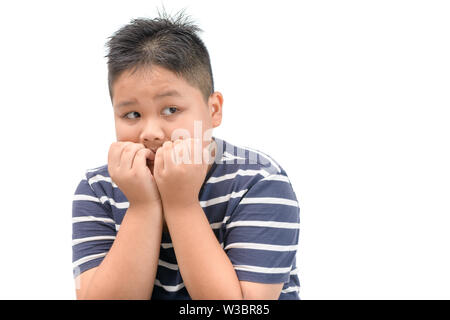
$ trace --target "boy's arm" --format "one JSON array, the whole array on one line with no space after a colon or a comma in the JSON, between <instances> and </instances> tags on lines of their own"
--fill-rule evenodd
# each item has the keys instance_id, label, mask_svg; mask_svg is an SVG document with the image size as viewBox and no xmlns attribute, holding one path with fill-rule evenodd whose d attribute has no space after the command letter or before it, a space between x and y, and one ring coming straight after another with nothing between
<instances>
[{"instance_id":1,"label":"boy's arm","mask_svg":"<svg viewBox=\"0 0 450 320\"><path fill-rule=\"evenodd\" d=\"M161 197L164 210L164 216L168 226L177 260L184 283L192 299L278 299L286 276L285 271L288 267L282 269L284 274L271 278L269 282L277 284L252 283L245 281L240 282L229 255L231 250L225 252L215 236L200 204L198 199L199 191L204 181L208 169L206 163L194 161L197 157L196 150L202 150L201 141L192 139L184 140L177 139L175 142L167 141L157 151L155 157L155 177ZM285 263L291 264L289 259L284 259ZM185 157L189 160L186 164Z\"/></svg>"},{"instance_id":2,"label":"boy's arm","mask_svg":"<svg viewBox=\"0 0 450 320\"><path fill-rule=\"evenodd\" d=\"M205 215L199 203L195 203L189 207L165 207L164 212L183 281L192 299L278 299L284 283L274 284L268 284L239 281L231 261L217 240Z\"/></svg>"},{"instance_id":3,"label":"boy's arm","mask_svg":"<svg viewBox=\"0 0 450 320\"><path fill-rule=\"evenodd\" d=\"M129 207L123 219L119 233L110 225L116 223L101 204L103 200L95 192L88 177L82 180L75 193L72 214L74 218L73 229L73 247L74 272L96 267L88 273L84 272L77 280L79 287L76 297L86 299L149 299L152 293L158 262L162 231L162 223L163 219L162 206L157 186L147 162L154 158L154 154L142 144L125 141L118 141L111 144L108 154L108 164L107 168L112 182L116 183L129 202ZM102 258L101 264L98 258Z\"/></svg>"},{"instance_id":4,"label":"boy's arm","mask_svg":"<svg viewBox=\"0 0 450 320\"><path fill-rule=\"evenodd\" d=\"M134 206L130 205L123 220L119 231L111 248L101 264L97 267L81 274L77 280L78 285L77 294L77 299L150 299L157 270L161 240L163 215L161 206Z\"/></svg>"}]
</instances>

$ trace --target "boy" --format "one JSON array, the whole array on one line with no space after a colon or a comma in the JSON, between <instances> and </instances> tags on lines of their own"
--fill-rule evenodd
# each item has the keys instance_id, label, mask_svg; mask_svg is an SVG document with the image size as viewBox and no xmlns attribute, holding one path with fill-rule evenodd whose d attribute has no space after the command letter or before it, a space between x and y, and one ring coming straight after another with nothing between
<instances>
[{"instance_id":1,"label":"boy","mask_svg":"<svg viewBox=\"0 0 450 320\"><path fill-rule=\"evenodd\" d=\"M220 92L214 92L209 53L196 33L201 30L180 15L176 18L136 19L116 32L108 42L108 74L109 90L113 108L117 141L110 146L107 165L86 171L85 178L78 184L73 201L73 265L79 299L298 299L299 282L296 265L296 253L299 235L299 206L286 172L271 158L259 151L237 146L211 135L213 129L221 124L223 98Z\"/></svg>"}]
</instances>

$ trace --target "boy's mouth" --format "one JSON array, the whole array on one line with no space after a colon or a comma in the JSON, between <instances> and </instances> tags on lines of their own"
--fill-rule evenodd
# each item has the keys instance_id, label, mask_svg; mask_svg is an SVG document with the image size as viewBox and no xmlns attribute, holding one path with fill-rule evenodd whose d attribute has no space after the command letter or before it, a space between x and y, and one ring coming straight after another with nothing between
<instances>
[{"instance_id":1,"label":"boy's mouth","mask_svg":"<svg viewBox=\"0 0 450 320\"><path fill-rule=\"evenodd\" d=\"M147 158L146 163L150 170L153 176L154 163L154 160L150 160L148 159Z\"/></svg>"},{"instance_id":2,"label":"boy's mouth","mask_svg":"<svg viewBox=\"0 0 450 320\"><path fill-rule=\"evenodd\" d=\"M150 170L152 175L153 175L154 163L155 156L156 152L157 151L153 149L149 149L152 151L149 157L149 158L146 159L146 163Z\"/></svg>"}]
</instances>

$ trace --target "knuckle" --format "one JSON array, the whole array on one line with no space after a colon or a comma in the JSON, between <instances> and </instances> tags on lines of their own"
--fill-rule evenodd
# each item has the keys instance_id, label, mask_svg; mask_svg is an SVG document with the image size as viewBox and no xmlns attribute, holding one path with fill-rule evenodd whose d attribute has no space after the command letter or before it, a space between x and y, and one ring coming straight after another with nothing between
<instances>
[{"instance_id":1,"label":"knuckle","mask_svg":"<svg viewBox=\"0 0 450 320\"><path fill-rule=\"evenodd\" d=\"M126 141L122 142L122 144L124 147L128 147L133 145L134 143L130 141Z\"/></svg>"},{"instance_id":2,"label":"knuckle","mask_svg":"<svg viewBox=\"0 0 450 320\"><path fill-rule=\"evenodd\" d=\"M114 143L114 147L120 150L121 149L122 149L129 143L125 141L118 141Z\"/></svg>"},{"instance_id":3,"label":"knuckle","mask_svg":"<svg viewBox=\"0 0 450 320\"><path fill-rule=\"evenodd\" d=\"M124 152L128 153L133 151L134 147L130 142L129 144L125 145L123 151Z\"/></svg>"}]
</instances>

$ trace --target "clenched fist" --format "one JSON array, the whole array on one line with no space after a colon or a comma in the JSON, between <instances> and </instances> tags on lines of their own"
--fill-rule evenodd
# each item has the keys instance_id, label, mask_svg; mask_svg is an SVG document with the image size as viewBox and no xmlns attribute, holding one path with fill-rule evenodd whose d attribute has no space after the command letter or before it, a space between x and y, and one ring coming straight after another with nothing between
<instances>
[{"instance_id":1,"label":"clenched fist","mask_svg":"<svg viewBox=\"0 0 450 320\"><path fill-rule=\"evenodd\" d=\"M111 144L108 155L108 171L113 181L121 190L127 198L130 204L135 206L148 205L161 205L161 198L154 178L147 164L147 160L154 160L155 154L151 150L146 148L143 144L126 141L127 142L115 142Z\"/></svg>"},{"instance_id":2,"label":"clenched fist","mask_svg":"<svg viewBox=\"0 0 450 320\"><path fill-rule=\"evenodd\" d=\"M178 139L175 141L166 141L161 148L157 149L154 162L154 176L161 196L163 207L168 208L175 207L184 208L193 203L198 203L198 195L207 173L209 163L205 161L204 149L201 140L188 139L184 140Z\"/></svg>"}]
</instances>

